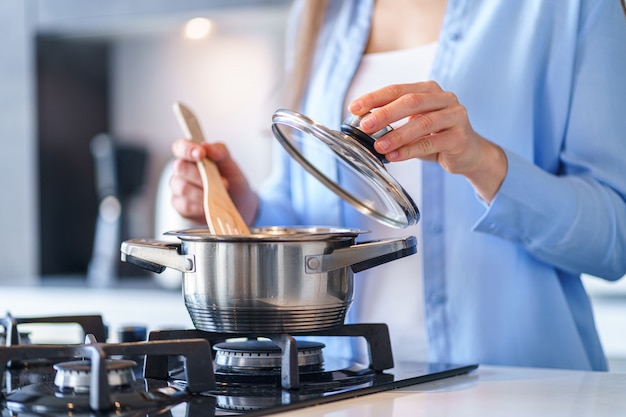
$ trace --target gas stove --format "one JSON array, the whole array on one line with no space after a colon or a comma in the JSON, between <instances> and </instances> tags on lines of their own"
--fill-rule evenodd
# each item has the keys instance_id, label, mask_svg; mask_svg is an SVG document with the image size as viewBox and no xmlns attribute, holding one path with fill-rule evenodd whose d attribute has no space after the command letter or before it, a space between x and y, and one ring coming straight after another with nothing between
<instances>
[{"instance_id":1,"label":"gas stove","mask_svg":"<svg viewBox=\"0 0 626 417\"><path fill-rule=\"evenodd\" d=\"M3 376L0 404L2 417L33 416L127 416L164 415L177 416L265 415L368 394L467 373L478 366L434 363L413 363L394 367L387 326L383 324L352 324L317 332L269 335L220 333L192 330L166 330L150 332L147 340L126 342L106 343L106 329L101 318L96 316L14 318L10 314L0 320L4 333L5 346L0 347L0 366ZM18 325L29 323L71 323L79 323L85 334L84 344L32 345L23 333L18 332ZM325 344L315 341L315 337L363 337L369 345L370 363L364 364L335 358L324 350Z\"/></svg>"}]
</instances>

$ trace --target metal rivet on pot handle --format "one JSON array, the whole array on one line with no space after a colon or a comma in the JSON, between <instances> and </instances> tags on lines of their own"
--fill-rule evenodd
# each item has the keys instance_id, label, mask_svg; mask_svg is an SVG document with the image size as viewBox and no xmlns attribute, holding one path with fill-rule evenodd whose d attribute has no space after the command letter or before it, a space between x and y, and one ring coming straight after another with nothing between
<instances>
[{"instance_id":1,"label":"metal rivet on pot handle","mask_svg":"<svg viewBox=\"0 0 626 417\"><path fill-rule=\"evenodd\" d=\"M319 272L321 268L321 261L318 257L312 256L306 258L306 262L307 272L311 271L314 272Z\"/></svg>"}]
</instances>

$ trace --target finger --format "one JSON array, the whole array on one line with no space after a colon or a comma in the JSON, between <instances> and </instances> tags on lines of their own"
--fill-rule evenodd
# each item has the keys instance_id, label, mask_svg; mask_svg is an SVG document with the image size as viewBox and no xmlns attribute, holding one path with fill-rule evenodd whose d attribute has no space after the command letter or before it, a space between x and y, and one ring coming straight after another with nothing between
<instances>
[{"instance_id":1,"label":"finger","mask_svg":"<svg viewBox=\"0 0 626 417\"><path fill-rule=\"evenodd\" d=\"M467 132L461 129L452 128L425 136L417 139L413 142L395 150L385 155L386 159L391 162L396 162L416 158L429 161L438 162L447 171L453 173L462 173L468 171L473 167L480 156L480 149L476 146L479 142L470 138L474 131Z\"/></svg>"},{"instance_id":2,"label":"finger","mask_svg":"<svg viewBox=\"0 0 626 417\"><path fill-rule=\"evenodd\" d=\"M435 111L429 112L412 117L407 123L391 131L376 141L374 145L377 152L385 154L390 153L402 147L413 143L422 138L438 132L444 131L462 123L465 115L464 107L459 105L448 107ZM431 152L438 152L442 150L434 150ZM424 153L428 150L424 148Z\"/></svg>"},{"instance_id":3,"label":"finger","mask_svg":"<svg viewBox=\"0 0 626 417\"><path fill-rule=\"evenodd\" d=\"M438 84L432 80L426 82L422 82L407 84L396 84L385 87L363 95L355 99L349 104L348 109L353 115L361 116L372 110L383 106L395 100L404 95L409 94L430 93L442 91Z\"/></svg>"},{"instance_id":4,"label":"finger","mask_svg":"<svg viewBox=\"0 0 626 417\"><path fill-rule=\"evenodd\" d=\"M196 163L187 161L180 159L178 159L173 162L172 169L172 178L176 178L182 181L187 182L197 187L202 187L202 180Z\"/></svg>"},{"instance_id":5,"label":"finger","mask_svg":"<svg viewBox=\"0 0 626 417\"><path fill-rule=\"evenodd\" d=\"M207 156L207 152L204 145L198 144L187 139L177 139L172 145L172 151L173 155L177 158L184 159L190 161L199 161Z\"/></svg>"},{"instance_id":6,"label":"finger","mask_svg":"<svg viewBox=\"0 0 626 417\"><path fill-rule=\"evenodd\" d=\"M239 166L232 157L226 145L220 142L213 144L206 148L208 157L216 163L222 176L232 181L240 181L243 174Z\"/></svg>"},{"instance_id":7,"label":"finger","mask_svg":"<svg viewBox=\"0 0 626 417\"><path fill-rule=\"evenodd\" d=\"M414 141L407 143L407 144L385 154L385 158L390 162L397 162L415 158L428 161L438 161L438 153L436 150L438 143L436 136L441 135L441 133L434 133L436 134L429 135L415 139Z\"/></svg>"},{"instance_id":8,"label":"finger","mask_svg":"<svg viewBox=\"0 0 626 417\"><path fill-rule=\"evenodd\" d=\"M213 161L217 163L229 163L232 159L229 151L225 144L220 142L217 142L212 144L207 144L204 149L206 152L206 157L210 158Z\"/></svg>"},{"instance_id":9,"label":"finger","mask_svg":"<svg viewBox=\"0 0 626 417\"><path fill-rule=\"evenodd\" d=\"M173 175L170 179L169 183L171 191L173 195L183 196L192 200L202 200L203 194L203 188L201 180L196 181L196 179L190 180L182 176L177 175Z\"/></svg>"},{"instance_id":10,"label":"finger","mask_svg":"<svg viewBox=\"0 0 626 417\"><path fill-rule=\"evenodd\" d=\"M434 133L418 139L414 142L408 145L404 146L393 152L388 157L390 162L396 162L416 158L440 163L445 170L452 173L460 173L467 169L474 159L468 157L466 150L452 145L460 143L457 132L451 130L447 130L442 132Z\"/></svg>"},{"instance_id":11,"label":"finger","mask_svg":"<svg viewBox=\"0 0 626 417\"><path fill-rule=\"evenodd\" d=\"M173 175L170 179L169 184L172 194L171 201L174 208L184 217L194 219L199 217L201 220L204 214L203 197L203 191L202 187L188 181L181 176Z\"/></svg>"},{"instance_id":12,"label":"finger","mask_svg":"<svg viewBox=\"0 0 626 417\"><path fill-rule=\"evenodd\" d=\"M429 113L444 109L447 107L458 105L458 100L454 94L446 92L436 92L434 93L411 93L403 95L396 100L376 109L362 119L360 126L365 133L373 133L387 126L407 118L416 119L425 115L424 123L430 123L429 117ZM434 130L426 131L423 133L429 133Z\"/></svg>"}]
</instances>

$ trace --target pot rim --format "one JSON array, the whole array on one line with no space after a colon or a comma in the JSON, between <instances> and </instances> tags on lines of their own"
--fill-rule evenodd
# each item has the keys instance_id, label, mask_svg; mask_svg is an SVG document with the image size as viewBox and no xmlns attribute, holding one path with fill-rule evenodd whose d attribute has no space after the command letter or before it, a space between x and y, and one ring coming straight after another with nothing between
<instances>
[{"instance_id":1,"label":"pot rim","mask_svg":"<svg viewBox=\"0 0 626 417\"><path fill-rule=\"evenodd\" d=\"M220 235L212 234L208 228L197 228L169 231L163 234L169 236L174 236L184 241L215 242L281 242L322 241L348 239L353 239L362 234L371 232L369 230L365 230L349 228L343 228L328 226L268 226L260 227L250 228L250 234L242 235Z\"/></svg>"}]
</instances>

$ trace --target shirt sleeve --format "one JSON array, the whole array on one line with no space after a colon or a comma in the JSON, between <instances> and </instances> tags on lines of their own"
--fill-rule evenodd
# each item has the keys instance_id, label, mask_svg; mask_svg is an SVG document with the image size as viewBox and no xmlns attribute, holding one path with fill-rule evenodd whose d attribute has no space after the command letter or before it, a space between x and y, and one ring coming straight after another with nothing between
<instances>
[{"instance_id":1,"label":"shirt sleeve","mask_svg":"<svg viewBox=\"0 0 626 417\"><path fill-rule=\"evenodd\" d=\"M560 158L560 166L557 173L546 172L531 162L507 150L508 166L507 175L494 201L474 226L475 231L490 233L519 244L534 256L561 269L576 273L585 273L613 280L626 275L626 118L624 114L626 102L626 18L619 1L586 2L582 11L568 122Z\"/></svg>"},{"instance_id":2,"label":"shirt sleeve","mask_svg":"<svg viewBox=\"0 0 626 417\"><path fill-rule=\"evenodd\" d=\"M299 217L296 212L293 206L291 191L292 185L292 179L290 173L290 158L286 151L276 142L273 146L273 155L272 157L273 165L271 174L259 192L260 204L254 224L256 226L273 226L277 225L292 226L300 223Z\"/></svg>"}]
</instances>

